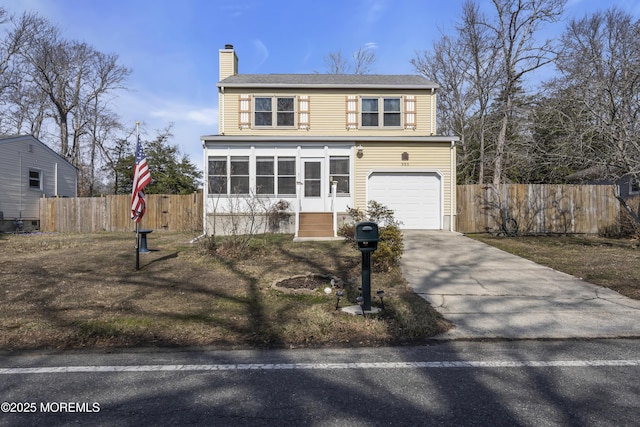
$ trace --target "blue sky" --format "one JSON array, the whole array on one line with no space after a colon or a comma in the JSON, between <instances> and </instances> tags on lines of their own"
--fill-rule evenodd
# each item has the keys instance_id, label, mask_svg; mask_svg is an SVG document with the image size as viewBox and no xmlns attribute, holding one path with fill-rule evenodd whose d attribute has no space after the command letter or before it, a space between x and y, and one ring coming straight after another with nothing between
<instances>
[{"instance_id":1,"label":"blue sky","mask_svg":"<svg viewBox=\"0 0 640 427\"><path fill-rule=\"evenodd\" d=\"M133 72L128 82L129 91L121 93L114 101L114 110L119 113L123 122L133 126L141 120L146 137L153 138L158 130L173 122L175 136L172 142L201 169L203 163L200 136L218 133L217 107L218 51L228 43L233 44L239 58L239 72L244 73L309 73L325 71L323 57L330 52L340 50L347 55L361 47L373 48L377 58L373 72L383 74L414 74L409 61L417 51L429 50L436 39L449 30L461 11L464 0L156 0L0 0L9 13L19 14L25 11L35 11L61 27L67 39L85 41L102 52L119 54L121 65L129 67ZM636 17L640 17L640 0L569 0L565 14L567 18L580 17L612 5ZM549 29L549 34L559 34L565 26L563 22ZM480 0L481 6L490 6L489 0Z\"/></svg>"}]
</instances>

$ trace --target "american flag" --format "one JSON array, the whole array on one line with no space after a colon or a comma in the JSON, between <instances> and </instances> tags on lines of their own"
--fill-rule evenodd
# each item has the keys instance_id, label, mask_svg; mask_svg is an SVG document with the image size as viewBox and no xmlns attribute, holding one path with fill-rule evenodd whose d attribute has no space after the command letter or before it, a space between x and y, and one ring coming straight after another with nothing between
<instances>
[{"instance_id":1,"label":"american flag","mask_svg":"<svg viewBox=\"0 0 640 427\"><path fill-rule=\"evenodd\" d=\"M138 223L142 218L146 209L144 189L151 181L151 177L142 145L138 135L135 159L132 196L131 218Z\"/></svg>"}]
</instances>

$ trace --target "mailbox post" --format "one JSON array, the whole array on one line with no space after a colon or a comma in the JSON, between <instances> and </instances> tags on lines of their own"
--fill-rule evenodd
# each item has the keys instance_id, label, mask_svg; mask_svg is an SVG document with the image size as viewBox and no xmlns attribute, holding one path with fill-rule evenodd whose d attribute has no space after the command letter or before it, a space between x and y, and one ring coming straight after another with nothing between
<instances>
[{"instance_id":1,"label":"mailbox post","mask_svg":"<svg viewBox=\"0 0 640 427\"><path fill-rule=\"evenodd\" d=\"M362 254L362 289L363 303L362 307L363 311L371 311L371 255L377 248L379 237L378 225L373 222L361 222L356 224L355 229L355 238L358 248Z\"/></svg>"}]
</instances>

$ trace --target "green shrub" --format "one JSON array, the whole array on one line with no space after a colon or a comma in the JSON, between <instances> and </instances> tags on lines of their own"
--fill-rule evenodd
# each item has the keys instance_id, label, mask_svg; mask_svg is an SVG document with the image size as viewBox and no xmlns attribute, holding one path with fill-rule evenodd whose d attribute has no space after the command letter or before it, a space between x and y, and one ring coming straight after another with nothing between
<instances>
[{"instance_id":1,"label":"green shrub","mask_svg":"<svg viewBox=\"0 0 640 427\"><path fill-rule=\"evenodd\" d=\"M377 223L379 227L379 240L377 250L372 253L372 269L376 272L381 272L388 271L394 267L398 266L404 250L403 237L402 233L399 227L400 223L395 217L393 210L375 201L369 201L366 212L356 209L348 208L348 213L353 221L345 223L338 229L338 235L345 238L345 241L357 248L355 240L355 224L364 221L369 221Z\"/></svg>"}]
</instances>

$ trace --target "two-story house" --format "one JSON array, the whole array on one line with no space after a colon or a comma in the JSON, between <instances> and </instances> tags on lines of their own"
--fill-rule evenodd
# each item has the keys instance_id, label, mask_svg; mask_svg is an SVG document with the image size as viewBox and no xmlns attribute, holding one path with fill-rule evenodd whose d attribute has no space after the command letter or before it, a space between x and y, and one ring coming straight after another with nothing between
<instances>
[{"instance_id":1,"label":"two-story house","mask_svg":"<svg viewBox=\"0 0 640 427\"><path fill-rule=\"evenodd\" d=\"M436 135L436 100L438 85L418 75L244 74L238 73L238 58L232 45L226 45L219 53L219 134L202 137L205 162L205 230L207 234L221 233L224 221L255 208L255 200L262 206L269 206L281 200L287 201L292 218L290 231L297 237L331 237L349 207L365 209L369 200L374 200L392 208L405 229L453 229L455 212L455 143L459 138Z\"/></svg>"}]
</instances>

